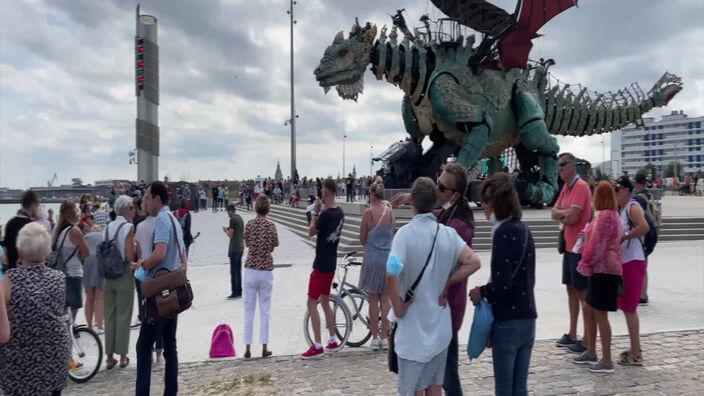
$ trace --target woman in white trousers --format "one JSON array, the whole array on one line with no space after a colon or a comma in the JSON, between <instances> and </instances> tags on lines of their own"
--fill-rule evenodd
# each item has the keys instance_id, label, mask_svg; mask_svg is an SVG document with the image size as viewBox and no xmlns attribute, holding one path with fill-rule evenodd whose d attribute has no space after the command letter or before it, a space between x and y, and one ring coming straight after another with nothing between
<instances>
[{"instance_id":1,"label":"woman in white trousers","mask_svg":"<svg viewBox=\"0 0 704 396\"><path fill-rule=\"evenodd\" d=\"M267 357L273 353L267 349L269 334L269 318L271 298L273 287L273 261L272 252L278 245L277 231L274 223L265 218L270 211L270 204L268 199L265 195L261 195L256 199L254 207L256 214L256 218L249 221L245 227L244 234L245 245L249 250L245 264L244 283L245 324L244 335L246 347L245 358L251 358L250 346L253 341L253 325L257 299L259 300L260 316L260 341L263 345L262 357Z\"/></svg>"}]
</instances>

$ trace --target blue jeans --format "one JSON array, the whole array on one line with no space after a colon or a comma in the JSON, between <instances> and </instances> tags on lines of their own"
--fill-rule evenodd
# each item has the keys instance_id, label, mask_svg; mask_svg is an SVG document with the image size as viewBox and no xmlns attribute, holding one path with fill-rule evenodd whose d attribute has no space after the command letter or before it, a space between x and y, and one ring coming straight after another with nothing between
<instances>
[{"instance_id":1,"label":"blue jeans","mask_svg":"<svg viewBox=\"0 0 704 396\"><path fill-rule=\"evenodd\" d=\"M141 291L141 284L142 282L140 280L135 278L136 292L137 290L138 298L138 304L141 304L141 302L143 298ZM154 345L154 349L159 350L163 350L163 338L161 334L158 334ZM141 312L142 311L138 312L138 318L140 322L144 322L144 318L142 318Z\"/></svg>"},{"instance_id":2,"label":"blue jeans","mask_svg":"<svg viewBox=\"0 0 704 396\"><path fill-rule=\"evenodd\" d=\"M462 396L463 394L461 387L458 369L458 332L453 332L451 341L448 349L447 356L444 380L443 388L446 396Z\"/></svg>"},{"instance_id":3,"label":"blue jeans","mask_svg":"<svg viewBox=\"0 0 704 396\"><path fill-rule=\"evenodd\" d=\"M241 261L243 252L237 252L229 255L230 264L231 286L231 294L235 296L242 296L242 280L241 269L242 265Z\"/></svg>"},{"instance_id":4,"label":"blue jeans","mask_svg":"<svg viewBox=\"0 0 704 396\"><path fill-rule=\"evenodd\" d=\"M156 339L161 335L163 338L164 349L165 373L164 380L165 384L164 389L164 396L178 395L178 361L176 344L177 316L152 324L143 322L140 328L139 336L136 347L137 353L137 367L136 390L135 394L138 396L148 396L150 392L150 388L152 364L152 347Z\"/></svg>"},{"instance_id":5,"label":"blue jeans","mask_svg":"<svg viewBox=\"0 0 704 396\"><path fill-rule=\"evenodd\" d=\"M521 320L514 320L494 322L491 331L492 354L495 382L495 392L496 396L505 395L527 395L527 382L530 360L535 337L535 319L525 319Z\"/></svg>"}]
</instances>

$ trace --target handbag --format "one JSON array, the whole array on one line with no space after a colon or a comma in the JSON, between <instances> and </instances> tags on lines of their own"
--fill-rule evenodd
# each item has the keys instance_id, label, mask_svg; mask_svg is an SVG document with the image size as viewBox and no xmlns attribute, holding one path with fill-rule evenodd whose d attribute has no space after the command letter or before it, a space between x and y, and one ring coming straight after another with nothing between
<instances>
[{"instance_id":1,"label":"handbag","mask_svg":"<svg viewBox=\"0 0 704 396\"><path fill-rule=\"evenodd\" d=\"M188 280L184 269L180 269L171 271L165 268L161 268L155 272L154 277L145 280L141 285L141 289L143 297L140 306L140 314L149 323L154 323L160 320L171 318L186 310L191 307L193 296L192 288ZM176 241L179 253L181 249L173 218L169 216L172 224L174 237ZM160 274L163 270L166 273Z\"/></svg>"},{"instance_id":2,"label":"handbag","mask_svg":"<svg viewBox=\"0 0 704 396\"><path fill-rule=\"evenodd\" d=\"M388 365L391 372L398 374L398 357L395 351L395 336L398 325L398 321L392 323L388 341L389 345L388 350ZM415 288L417 287L426 269L433 252L439 229L439 223L436 226L436 231L431 248L423 268L417 279L408 290L405 295L404 302L407 302L413 298Z\"/></svg>"}]
</instances>

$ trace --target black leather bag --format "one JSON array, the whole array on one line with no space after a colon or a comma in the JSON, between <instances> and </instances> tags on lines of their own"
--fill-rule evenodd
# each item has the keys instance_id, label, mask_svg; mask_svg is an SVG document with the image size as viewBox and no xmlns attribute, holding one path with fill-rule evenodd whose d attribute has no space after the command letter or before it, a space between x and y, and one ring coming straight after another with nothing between
<instances>
[{"instance_id":1,"label":"black leather bag","mask_svg":"<svg viewBox=\"0 0 704 396\"><path fill-rule=\"evenodd\" d=\"M398 357L395 351L395 336L398 325L398 320L392 324L388 342L389 343L388 352L388 365L391 372L398 374ZM436 227L436 231L430 251L423 268L419 276L407 292L403 302L407 302L413 298L415 288L417 287L426 269L433 252L439 229L439 223Z\"/></svg>"}]
</instances>

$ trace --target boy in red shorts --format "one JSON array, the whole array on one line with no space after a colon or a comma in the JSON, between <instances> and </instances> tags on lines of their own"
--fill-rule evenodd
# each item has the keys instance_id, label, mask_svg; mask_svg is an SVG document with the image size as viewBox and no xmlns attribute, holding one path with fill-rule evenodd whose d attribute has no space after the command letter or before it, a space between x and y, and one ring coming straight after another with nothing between
<instances>
[{"instance_id":1,"label":"boy in red shorts","mask_svg":"<svg viewBox=\"0 0 704 396\"><path fill-rule=\"evenodd\" d=\"M313 328L314 344L305 352L301 356L305 359L322 358L325 352L337 352L341 347L335 335L334 320L332 310L329 304L329 296L336 267L338 244L344 222L344 212L335 204L336 186L332 179L326 179L323 183L322 193L325 210L321 212L321 200L316 201L311 222L309 226L309 236L317 235L316 248L316 254L309 282L307 306ZM321 327L320 316L317 308L318 302L322 305L330 338L324 350L321 341Z\"/></svg>"}]
</instances>

